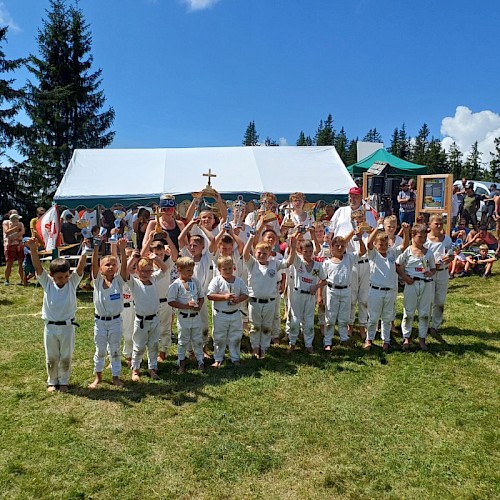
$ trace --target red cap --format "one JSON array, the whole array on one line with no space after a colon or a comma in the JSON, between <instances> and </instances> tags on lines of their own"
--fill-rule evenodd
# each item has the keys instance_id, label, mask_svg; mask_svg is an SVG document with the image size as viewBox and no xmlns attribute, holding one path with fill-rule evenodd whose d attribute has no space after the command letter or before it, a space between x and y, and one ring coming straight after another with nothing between
<instances>
[{"instance_id":1,"label":"red cap","mask_svg":"<svg viewBox=\"0 0 500 500\"><path fill-rule=\"evenodd\" d=\"M361 188L357 186L355 187L350 188L349 193L351 195L356 195L363 196L363 192Z\"/></svg>"}]
</instances>

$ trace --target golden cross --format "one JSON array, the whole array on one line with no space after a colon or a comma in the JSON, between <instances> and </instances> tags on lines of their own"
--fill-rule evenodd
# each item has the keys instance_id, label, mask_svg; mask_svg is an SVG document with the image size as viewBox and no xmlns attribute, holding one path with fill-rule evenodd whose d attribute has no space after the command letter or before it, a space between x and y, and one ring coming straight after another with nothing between
<instances>
[{"instance_id":1,"label":"golden cross","mask_svg":"<svg viewBox=\"0 0 500 500\"><path fill-rule=\"evenodd\" d=\"M208 173L204 173L201 175L209 177L208 178L208 186L211 186L211 177L217 177L215 176L217 175L212 173L210 167Z\"/></svg>"}]
</instances>

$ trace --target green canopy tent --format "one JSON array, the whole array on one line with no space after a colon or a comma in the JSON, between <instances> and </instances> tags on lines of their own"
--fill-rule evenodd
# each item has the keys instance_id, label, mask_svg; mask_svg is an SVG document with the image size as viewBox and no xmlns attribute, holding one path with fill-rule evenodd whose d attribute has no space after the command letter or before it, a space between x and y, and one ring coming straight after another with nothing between
<instances>
[{"instance_id":1,"label":"green canopy tent","mask_svg":"<svg viewBox=\"0 0 500 500\"><path fill-rule=\"evenodd\" d=\"M427 166L419 165L399 158L386 151L385 149L381 148L362 160L346 168L353 177L357 177L368 171L375 163L388 165L391 176L406 178L414 177L418 175L422 175L427 173Z\"/></svg>"}]
</instances>

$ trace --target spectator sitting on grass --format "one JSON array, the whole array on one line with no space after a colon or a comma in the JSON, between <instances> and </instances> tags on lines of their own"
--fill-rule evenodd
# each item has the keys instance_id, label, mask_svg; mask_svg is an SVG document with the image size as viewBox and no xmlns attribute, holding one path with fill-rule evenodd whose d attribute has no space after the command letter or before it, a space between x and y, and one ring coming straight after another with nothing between
<instances>
[{"instance_id":1,"label":"spectator sitting on grass","mask_svg":"<svg viewBox=\"0 0 500 500\"><path fill-rule=\"evenodd\" d=\"M476 233L473 232L469 233L469 237L467 238L467 242L468 246L477 247L484 244L487 245L489 250L496 250L498 246L498 242L496 238L490 233L488 231L486 226L480 226L479 231Z\"/></svg>"},{"instance_id":2,"label":"spectator sitting on grass","mask_svg":"<svg viewBox=\"0 0 500 500\"><path fill-rule=\"evenodd\" d=\"M461 274L465 269L466 262L467 260L465 255L462 250L463 250L461 245L456 245L454 249L454 256L450 268L450 279L453 279L457 275Z\"/></svg>"},{"instance_id":3,"label":"spectator sitting on grass","mask_svg":"<svg viewBox=\"0 0 500 500\"><path fill-rule=\"evenodd\" d=\"M458 225L454 228L452 229L451 234L452 240L455 241L458 239L465 241L470 231L470 230L466 225L466 221L464 218L460 218L459 221Z\"/></svg>"},{"instance_id":4,"label":"spectator sitting on grass","mask_svg":"<svg viewBox=\"0 0 500 500\"><path fill-rule=\"evenodd\" d=\"M487 278L491 277L491 273L493 264L497 259L497 257L490 257L488 253L488 247L486 244L482 244L479 248L479 255L472 256L468 255L466 259L465 270L458 276L461 277L470 275L471 270L476 274L480 274L483 278Z\"/></svg>"}]
</instances>

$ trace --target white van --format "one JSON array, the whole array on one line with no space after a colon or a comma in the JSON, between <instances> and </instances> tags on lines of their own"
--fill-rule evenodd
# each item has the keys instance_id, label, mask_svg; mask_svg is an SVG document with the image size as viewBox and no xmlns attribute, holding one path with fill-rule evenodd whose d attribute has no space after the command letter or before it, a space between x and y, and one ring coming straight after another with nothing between
<instances>
[{"instance_id":1,"label":"white van","mask_svg":"<svg viewBox=\"0 0 500 500\"><path fill-rule=\"evenodd\" d=\"M494 183L498 187L500 183L495 183L484 181L479 181L467 179L467 183L474 183L474 190L475 194L480 196L483 198L490 198L490 188ZM480 203L480 207L476 215L478 221L481 221L482 215L485 210L486 212L486 207L482 199L481 199ZM462 187L462 183L461 180L457 180L454 182L454 186Z\"/></svg>"}]
</instances>

